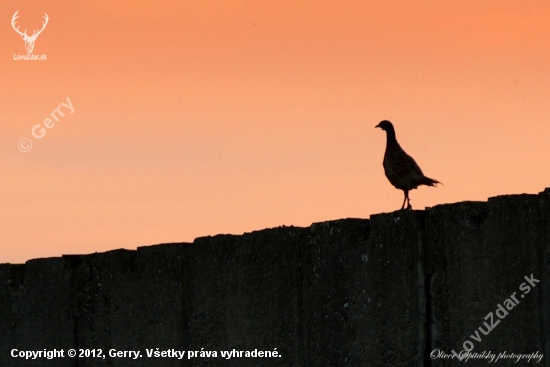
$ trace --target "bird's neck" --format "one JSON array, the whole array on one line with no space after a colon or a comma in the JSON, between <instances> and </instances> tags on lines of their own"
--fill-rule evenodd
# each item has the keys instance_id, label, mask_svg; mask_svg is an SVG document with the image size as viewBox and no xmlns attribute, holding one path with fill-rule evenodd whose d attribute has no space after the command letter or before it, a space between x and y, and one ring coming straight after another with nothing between
<instances>
[{"instance_id":1,"label":"bird's neck","mask_svg":"<svg viewBox=\"0 0 550 367\"><path fill-rule=\"evenodd\" d=\"M388 130L386 131L387 135L387 145L389 145L398 144L396 139L396 135L394 130Z\"/></svg>"}]
</instances>

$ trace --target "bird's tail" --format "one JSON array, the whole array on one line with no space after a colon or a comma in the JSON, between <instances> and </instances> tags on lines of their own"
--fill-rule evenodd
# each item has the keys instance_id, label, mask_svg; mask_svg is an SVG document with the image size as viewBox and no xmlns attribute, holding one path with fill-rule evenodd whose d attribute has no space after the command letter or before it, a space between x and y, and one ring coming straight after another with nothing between
<instances>
[{"instance_id":1,"label":"bird's tail","mask_svg":"<svg viewBox=\"0 0 550 367\"><path fill-rule=\"evenodd\" d=\"M434 179L428 178L430 177L423 176L420 184L422 185L431 186L437 186L437 184L442 184L442 183Z\"/></svg>"}]
</instances>

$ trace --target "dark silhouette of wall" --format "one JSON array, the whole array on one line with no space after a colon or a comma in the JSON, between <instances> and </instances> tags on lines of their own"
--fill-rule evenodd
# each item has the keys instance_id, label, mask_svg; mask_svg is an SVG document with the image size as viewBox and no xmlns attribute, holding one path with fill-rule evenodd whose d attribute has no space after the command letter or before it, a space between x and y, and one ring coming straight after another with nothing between
<instances>
[{"instance_id":1,"label":"dark silhouette of wall","mask_svg":"<svg viewBox=\"0 0 550 367\"><path fill-rule=\"evenodd\" d=\"M511 195L492 198L487 202L466 202L442 205L422 211L403 211L374 215L369 220L346 219L314 224L308 228L282 227L245 234L198 238L192 243L167 244L101 253L32 260L23 265L0 264L0 366L54 366L65 367L114 366L429 366L462 366L456 359L431 359L432 350L461 352L463 343L486 322L485 318L515 292L519 302L488 335L479 334L481 341L473 341L473 352L539 353L545 356L538 366L550 366L550 188L537 195ZM10 357L13 348L20 350L74 349L139 350L143 358L70 358L29 360ZM219 357L147 358L146 349L216 351ZM281 357L222 359L220 351L272 351L276 349ZM519 287L531 273L539 282L522 299ZM487 360L470 360L469 366L487 366ZM517 365L508 360L495 365Z\"/></svg>"}]
</instances>

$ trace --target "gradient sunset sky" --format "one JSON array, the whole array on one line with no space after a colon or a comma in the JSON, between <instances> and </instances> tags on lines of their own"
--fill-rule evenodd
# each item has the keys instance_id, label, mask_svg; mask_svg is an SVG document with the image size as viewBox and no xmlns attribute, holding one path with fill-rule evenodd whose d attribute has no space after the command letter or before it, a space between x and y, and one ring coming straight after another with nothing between
<instances>
[{"instance_id":1,"label":"gradient sunset sky","mask_svg":"<svg viewBox=\"0 0 550 367\"><path fill-rule=\"evenodd\" d=\"M373 127L383 118L393 121L401 146L416 160L426 175L445 183L437 188L422 187L410 193L414 209L467 200L482 200L501 194L537 193L550 186L550 1L520 1L272 0L97 1L4 1L0 7L1 58L0 63L3 132L0 136L0 263L25 261L31 258L90 253L170 242L191 242L195 237L225 233L237 234L282 225L308 226L314 222L350 217L367 218L372 214L400 209L404 193L392 187L383 174L384 132ZM46 61L14 60L14 55L26 55L24 42L11 26L12 15L18 10L20 30L40 28L46 12L50 21L37 39L33 54L48 56ZM73 106L40 140L32 136L31 129L49 116L68 96ZM17 142L26 137L34 144L29 152L20 152Z\"/></svg>"}]
</instances>

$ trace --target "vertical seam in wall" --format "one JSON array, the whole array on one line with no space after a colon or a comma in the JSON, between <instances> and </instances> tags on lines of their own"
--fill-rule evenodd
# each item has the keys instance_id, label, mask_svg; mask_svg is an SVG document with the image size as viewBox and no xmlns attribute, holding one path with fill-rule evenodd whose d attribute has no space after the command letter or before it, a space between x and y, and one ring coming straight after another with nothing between
<instances>
[{"instance_id":1,"label":"vertical seam in wall","mask_svg":"<svg viewBox=\"0 0 550 367\"><path fill-rule=\"evenodd\" d=\"M73 336L74 350L78 351L78 291L77 287L75 283L75 274L78 264L74 264L74 260L69 259L68 264L68 269L70 280L70 294L72 307L73 331ZM75 367L79 367L79 362L77 357L73 358Z\"/></svg>"},{"instance_id":2,"label":"vertical seam in wall","mask_svg":"<svg viewBox=\"0 0 550 367\"><path fill-rule=\"evenodd\" d=\"M301 344L298 348L302 350L299 351L299 359L301 359L301 366L308 367L308 316L307 281L305 273L306 259L305 253L307 252L311 245L311 235L306 235L304 243L298 245L298 260L300 265L299 268L299 280L301 284L298 303L298 330L300 337L299 339Z\"/></svg>"},{"instance_id":3,"label":"vertical seam in wall","mask_svg":"<svg viewBox=\"0 0 550 367\"><path fill-rule=\"evenodd\" d=\"M191 292L189 291L191 284L191 266L190 262L191 262L189 254L191 247L195 244L190 244L183 248L180 255L180 277L182 293L181 294L181 310L180 308L181 316L182 340L182 350L189 350L190 344L190 332L189 332L191 316L190 317L189 295ZM190 363L184 360L181 365L184 366Z\"/></svg>"},{"instance_id":4,"label":"vertical seam in wall","mask_svg":"<svg viewBox=\"0 0 550 367\"><path fill-rule=\"evenodd\" d=\"M418 252L418 281L419 317L419 366L431 367L430 349L431 343L431 317L429 280L426 273L426 228L425 224L426 218L426 211L421 211L416 216L417 226Z\"/></svg>"}]
</instances>

